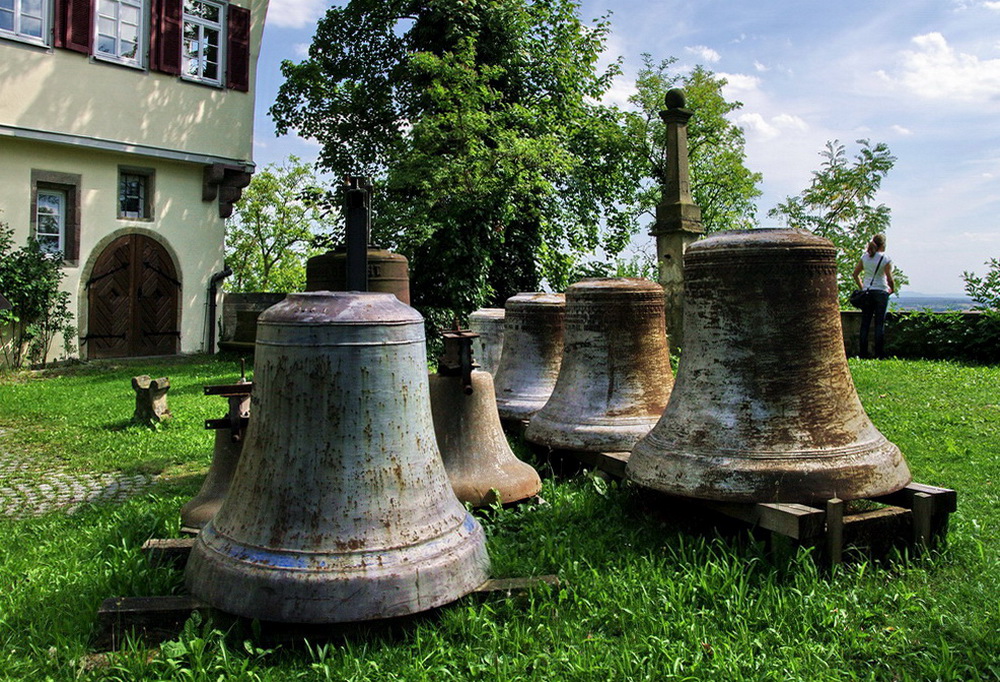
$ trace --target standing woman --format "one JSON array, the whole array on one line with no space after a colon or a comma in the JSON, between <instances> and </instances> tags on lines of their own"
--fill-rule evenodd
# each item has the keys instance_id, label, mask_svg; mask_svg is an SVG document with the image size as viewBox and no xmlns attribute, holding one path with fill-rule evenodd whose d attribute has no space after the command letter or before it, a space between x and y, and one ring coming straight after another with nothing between
<instances>
[{"instance_id":1,"label":"standing woman","mask_svg":"<svg viewBox=\"0 0 1000 682\"><path fill-rule=\"evenodd\" d=\"M873 317L875 322L874 339L874 357L879 358L884 357L884 326L889 297L895 291L895 286L891 270L892 260L885 252L886 241L884 234L875 234L853 272L853 278L858 289L867 289L869 293L866 304L861 309L862 314L860 336L860 357L865 358L870 357L868 350L869 327Z\"/></svg>"}]
</instances>

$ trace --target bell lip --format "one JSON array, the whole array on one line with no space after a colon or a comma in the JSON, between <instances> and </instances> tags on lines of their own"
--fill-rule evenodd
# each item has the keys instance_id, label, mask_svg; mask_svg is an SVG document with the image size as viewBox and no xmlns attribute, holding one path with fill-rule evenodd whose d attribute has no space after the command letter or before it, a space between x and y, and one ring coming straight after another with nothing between
<instances>
[{"instance_id":1,"label":"bell lip","mask_svg":"<svg viewBox=\"0 0 1000 682\"><path fill-rule=\"evenodd\" d=\"M498 319L502 320L505 316L506 312L505 308L481 308L470 313L470 320L475 319L489 320Z\"/></svg>"},{"instance_id":2,"label":"bell lip","mask_svg":"<svg viewBox=\"0 0 1000 682\"><path fill-rule=\"evenodd\" d=\"M509 476L504 481L493 481L494 485L485 485L481 476L461 476L449 477L453 489L460 502L476 508L493 505L497 501L505 505L535 497L541 490L542 484L540 476L532 466L519 459L503 468ZM499 499L492 495L493 489L499 491Z\"/></svg>"},{"instance_id":3,"label":"bell lip","mask_svg":"<svg viewBox=\"0 0 1000 682\"><path fill-rule=\"evenodd\" d=\"M755 453L744 451L696 451L679 447L675 451L660 447L654 450L639 442L626 463L626 479L641 487L676 496L724 502L753 503L817 503L836 497L845 501L889 494L907 485L912 479L908 465L898 446L883 437L867 443L822 451L799 450L792 456L781 452ZM868 471L867 480L858 481L858 471ZM803 465L813 462L812 469Z\"/></svg>"},{"instance_id":4,"label":"bell lip","mask_svg":"<svg viewBox=\"0 0 1000 682\"><path fill-rule=\"evenodd\" d=\"M835 252L836 248L830 240L803 229L795 228L756 228L744 230L728 230L716 232L691 244L684 255L691 253L696 255L704 251L716 252L731 249L751 249L755 250L772 249L824 248Z\"/></svg>"},{"instance_id":5,"label":"bell lip","mask_svg":"<svg viewBox=\"0 0 1000 682\"><path fill-rule=\"evenodd\" d=\"M424 319L420 313L397 298L395 294L386 292L328 291L290 292L285 299L266 309L258 318L258 325L307 326L357 326L422 324Z\"/></svg>"},{"instance_id":6,"label":"bell lip","mask_svg":"<svg viewBox=\"0 0 1000 682\"><path fill-rule=\"evenodd\" d=\"M343 572L330 569L290 570L284 567L249 564L211 546L199 535L185 571L185 583L192 594L224 612L244 617L276 622L320 624L358 622L410 615L450 603L470 593L489 578L490 564L483 527L467 512L458 526L430 541L388 550L394 557L387 563L385 554L371 554L383 558ZM378 601L405 590L412 598L403 602ZM281 596L273 589L276 578L281 584ZM359 594L366 591L372 600L367 604ZM210 537L212 529L210 521L204 538ZM421 589L429 590L430 594L422 594Z\"/></svg>"},{"instance_id":7,"label":"bell lip","mask_svg":"<svg viewBox=\"0 0 1000 682\"><path fill-rule=\"evenodd\" d=\"M556 450L587 452L630 452L637 443L650 432L659 420L660 415L646 417L632 416L615 418L603 417L587 417L573 423L568 423L554 420L546 417L544 408L533 416L524 434L524 439L529 442Z\"/></svg>"},{"instance_id":8,"label":"bell lip","mask_svg":"<svg viewBox=\"0 0 1000 682\"><path fill-rule=\"evenodd\" d=\"M513 305L517 306L530 304L532 308L542 307L563 308L565 305L565 294L561 293L533 292L519 292L505 301L505 312L507 307Z\"/></svg>"},{"instance_id":9,"label":"bell lip","mask_svg":"<svg viewBox=\"0 0 1000 682\"><path fill-rule=\"evenodd\" d=\"M591 294L592 295L607 296L619 295L627 297L640 293L662 294L664 290L662 286L650 280L643 278L594 277L582 279L570 285L566 290L566 296Z\"/></svg>"}]
</instances>

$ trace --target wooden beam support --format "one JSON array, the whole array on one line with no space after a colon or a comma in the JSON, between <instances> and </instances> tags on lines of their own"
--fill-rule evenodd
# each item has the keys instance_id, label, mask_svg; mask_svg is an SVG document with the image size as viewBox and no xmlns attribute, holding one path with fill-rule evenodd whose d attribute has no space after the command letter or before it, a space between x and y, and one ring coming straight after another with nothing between
<instances>
[{"instance_id":1,"label":"wooden beam support","mask_svg":"<svg viewBox=\"0 0 1000 682\"><path fill-rule=\"evenodd\" d=\"M832 498L826 502L826 550L828 561L832 565L843 563L843 555L844 505L843 501L837 498Z\"/></svg>"}]
</instances>

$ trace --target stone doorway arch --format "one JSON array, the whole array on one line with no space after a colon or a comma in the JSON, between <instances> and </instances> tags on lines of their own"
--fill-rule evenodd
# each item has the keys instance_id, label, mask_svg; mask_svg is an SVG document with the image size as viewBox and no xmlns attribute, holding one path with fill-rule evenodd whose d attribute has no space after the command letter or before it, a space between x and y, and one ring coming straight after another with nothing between
<instances>
[{"instance_id":1,"label":"stone doorway arch","mask_svg":"<svg viewBox=\"0 0 1000 682\"><path fill-rule=\"evenodd\" d=\"M153 238L142 234L126 234L115 239L105 247L97 258L86 285L88 312L88 334L81 339L87 344L87 358L132 357L177 354L179 345L178 308L181 287L173 261L166 249Z\"/></svg>"}]
</instances>

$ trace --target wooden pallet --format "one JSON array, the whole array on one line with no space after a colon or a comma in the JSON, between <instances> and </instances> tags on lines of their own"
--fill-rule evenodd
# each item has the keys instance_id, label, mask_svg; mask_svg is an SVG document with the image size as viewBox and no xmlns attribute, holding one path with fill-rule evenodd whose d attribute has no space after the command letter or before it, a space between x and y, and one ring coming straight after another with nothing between
<instances>
[{"instance_id":1,"label":"wooden pallet","mask_svg":"<svg viewBox=\"0 0 1000 682\"><path fill-rule=\"evenodd\" d=\"M225 630L234 626L245 627L248 620L222 614L192 595L143 597L116 597L105 599L99 608L92 646L97 652L119 649L129 635L151 645L175 638L180 634L187 620L196 612L226 624ZM347 626L317 626L276 623L264 624L252 629L264 635L267 645L294 643L307 639L317 639L342 636ZM463 598L517 597L542 584L557 588L561 583L555 574L526 578L489 579ZM151 539L145 542L141 551L152 564L184 567L196 538ZM389 619L390 622L400 622L406 619Z\"/></svg>"},{"instance_id":2,"label":"wooden pallet","mask_svg":"<svg viewBox=\"0 0 1000 682\"><path fill-rule=\"evenodd\" d=\"M957 494L954 490L915 483L911 483L900 490L885 496L870 498L862 503L847 503L835 498L821 504L763 503L749 504L729 503L662 496L672 506L680 505L693 506L715 512L729 518L744 522L753 528L770 534L772 541L783 538L802 546L816 547L830 565L843 562L845 546L868 551L869 556L886 553L890 546L909 546L917 549L932 547L946 537L949 515L957 510ZM616 478L624 478L629 453L586 453L574 452L570 454L589 466ZM858 506L870 508L855 511Z\"/></svg>"}]
</instances>

